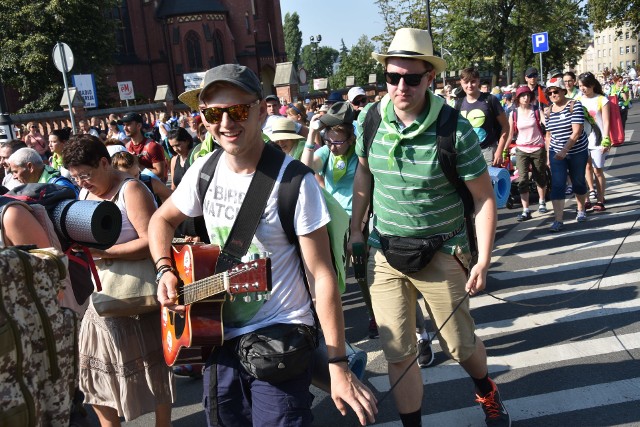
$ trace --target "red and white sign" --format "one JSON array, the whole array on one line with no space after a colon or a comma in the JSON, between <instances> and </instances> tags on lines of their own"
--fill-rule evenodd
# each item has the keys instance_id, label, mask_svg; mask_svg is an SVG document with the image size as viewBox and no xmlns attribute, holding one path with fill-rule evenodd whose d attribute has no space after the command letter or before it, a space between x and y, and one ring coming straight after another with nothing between
<instances>
[{"instance_id":1,"label":"red and white sign","mask_svg":"<svg viewBox=\"0 0 640 427\"><path fill-rule=\"evenodd\" d=\"M122 82L117 82L119 93L120 99L123 100L131 100L135 99L135 95L133 85L131 81L126 81Z\"/></svg>"}]
</instances>

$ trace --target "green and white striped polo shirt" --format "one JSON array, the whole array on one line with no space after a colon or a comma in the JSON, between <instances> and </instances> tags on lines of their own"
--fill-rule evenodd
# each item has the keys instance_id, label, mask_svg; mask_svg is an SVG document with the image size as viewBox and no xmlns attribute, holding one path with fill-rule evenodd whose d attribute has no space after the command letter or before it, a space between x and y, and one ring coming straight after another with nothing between
<instances>
[{"instance_id":1,"label":"green and white striped polo shirt","mask_svg":"<svg viewBox=\"0 0 640 427\"><path fill-rule=\"evenodd\" d=\"M358 116L359 135L356 146L356 155L368 158L369 167L374 178L373 210L375 227L381 234L408 237L426 237L438 234L446 234L456 230L463 222L463 204L454 187L446 178L439 164L436 147L436 119L445 102L428 91L431 107L404 129L396 116L388 94L381 101L382 120L368 155L364 151L362 126L368 109ZM459 115L455 141L458 174L465 181L474 179L482 175L487 169L476 135L468 120ZM441 251L453 254L457 245L468 252L468 243L465 230L446 242ZM371 246L380 247L378 235L375 231L368 240Z\"/></svg>"}]
</instances>

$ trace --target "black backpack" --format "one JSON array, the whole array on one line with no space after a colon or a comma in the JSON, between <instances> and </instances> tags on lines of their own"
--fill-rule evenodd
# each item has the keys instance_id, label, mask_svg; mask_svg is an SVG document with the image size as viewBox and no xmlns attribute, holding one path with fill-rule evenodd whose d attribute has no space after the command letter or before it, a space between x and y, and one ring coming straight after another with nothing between
<instances>
[{"instance_id":1,"label":"black backpack","mask_svg":"<svg viewBox=\"0 0 640 427\"><path fill-rule=\"evenodd\" d=\"M455 135L459 113L459 111L444 103L438 117L436 127L436 140L438 155L438 160L444 174L449 181L455 188L464 206L464 213L470 250L473 260L477 259L478 252L476 238L474 216L475 209L473 197L463 180L458 176L456 167L457 163L457 153L455 149ZM363 123L363 138L365 154L368 154L381 121L380 105L377 101L368 110ZM370 208L369 217L372 213L373 199L373 176L371 176Z\"/></svg>"}]
</instances>

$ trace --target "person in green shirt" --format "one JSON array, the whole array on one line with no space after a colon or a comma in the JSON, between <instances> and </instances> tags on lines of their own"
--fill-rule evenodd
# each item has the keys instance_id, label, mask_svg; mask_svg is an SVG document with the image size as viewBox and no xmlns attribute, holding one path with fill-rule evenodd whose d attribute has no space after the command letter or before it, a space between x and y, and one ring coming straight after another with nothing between
<instances>
[{"instance_id":1,"label":"person in green shirt","mask_svg":"<svg viewBox=\"0 0 640 427\"><path fill-rule=\"evenodd\" d=\"M485 288L496 228L496 201L477 136L467 119L458 116L454 143L457 154L456 170L474 197L478 250L478 262L468 271L470 258L462 202L455 188L444 175L438 160L436 137L436 124L440 113L451 108L429 90L435 76L446 69L446 61L433 55L432 41L428 31L402 27L396 32L387 54L373 53L373 57L384 66L388 93L380 101L381 121L370 148L365 147L362 128L371 106L359 115L356 149L359 161L354 182L350 244L364 242L360 225L365 218L371 193L374 227L368 241L370 246L368 272L372 302L395 401L403 426L420 426L423 395L423 381L418 365L414 362L416 353L415 316L417 293L422 294L435 326L441 329L439 335L444 352L460 363L474 381L477 399L484 411L487 424L493 426L511 426L510 416L502 403L496 384L488 377L486 350L480 338L476 336L467 296L476 294ZM425 251L416 241L432 238L437 235L449 237L429 262L423 262L420 271L403 272L391 266L390 260L401 261L389 249L392 241L397 242L419 259Z\"/></svg>"}]
</instances>

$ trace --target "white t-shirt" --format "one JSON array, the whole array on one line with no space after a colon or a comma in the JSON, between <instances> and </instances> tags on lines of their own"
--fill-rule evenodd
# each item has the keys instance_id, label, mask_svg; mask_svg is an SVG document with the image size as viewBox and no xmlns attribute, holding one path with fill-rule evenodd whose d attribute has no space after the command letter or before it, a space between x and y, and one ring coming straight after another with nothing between
<instances>
[{"instance_id":1,"label":"white t-shirt","mask_svg":"<svg viewBox=\"0 0 640 427\"><path fill-rule=\"evenodd\" d=\"M595 95L594 97L590 98L583 96L579 98L583 106L586 107L589 113L595 120L598 126L602 132L604 132L602 109L605 104L609 103L609 99L607 97L600 95ZM589 142L588 149L597 149L595 133L592 133L588 136ZM607 136L603 133L602 138Z\"/></svg>"},{"instance_id":2,"label":"white t-shirt","mask_svg":"<svg viewBox=\"0 0 640 427\"><path fill-rule=\"evenodd\" d=\"M246 303L241 296L225 303L223 311L226 340L277 323L302 323L313 326L314 322L310 306L310 300L301 275L299 258L293 245L289 244L282 228L277 210L277 195L283 172L292 159L287 157L283 164L249 249L248 254L268 253L271 259L272 289L270 299ZM204 215L208 233L212 243L222 246L228 236L254 174L237 174L228 169L225 152L219 160L214 177L207 191L203 205L199 199L197 184L201 170L206 160L211 154L197 160L186 172L182 180L171 196L172 201L181 212L188 216ZM294 226L297 235L306 235L327 224L331 220L320 189L313 175L307 174L302 181L294 218Z\"/></svg>"}]
</instances>

